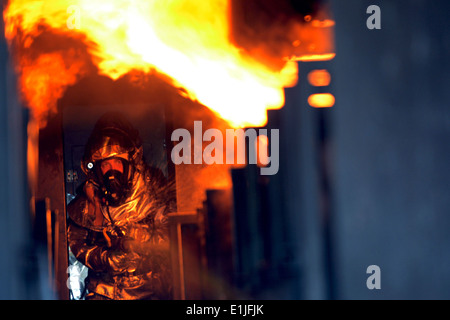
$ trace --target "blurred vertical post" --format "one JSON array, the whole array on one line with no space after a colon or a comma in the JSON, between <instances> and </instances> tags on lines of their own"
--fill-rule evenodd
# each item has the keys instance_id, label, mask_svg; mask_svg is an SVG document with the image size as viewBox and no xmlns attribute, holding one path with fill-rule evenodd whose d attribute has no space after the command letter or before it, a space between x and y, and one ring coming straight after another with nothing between
<instances>
[{"instance_id":1,"label":"blurred vertical post","mask_svg":"<svg viewBox=\"0 0 450 320\"><path fill-rule=\"evenodd\" d=\"M449 1L406 1L333 0L333 7L336 23L336 58L333 64L333 86L337 104L329 119L333 127L333 159L332 163L334 222L336 266L340 299L450 299L449 211L450 151L449 147L450 127L450 72ZM381 290L371 290L365 285L369 275L366 271L372 264L381 268ZM373 3L381 10L381 29L369 29L366 23L371 21L371 14L366 12Z\"/></svg>"},{"instance_id":2,"label":"blurred vertical post","mask_svg":"<svg viewBox=\"0 0 450 320\"><path fill-rule=\"evenodd\" d=\"M36 263L31 232L30 195L27 179L26 153L27 139L27 111L20 104L17 98L14 73L12 69L6 41L4 37L4 26L3 19L0 19L0 155L0 272L0 299L36 299L41 297L37 274ZM0 6L3 13L4 0Z\"/></svg>"}]
</instances>

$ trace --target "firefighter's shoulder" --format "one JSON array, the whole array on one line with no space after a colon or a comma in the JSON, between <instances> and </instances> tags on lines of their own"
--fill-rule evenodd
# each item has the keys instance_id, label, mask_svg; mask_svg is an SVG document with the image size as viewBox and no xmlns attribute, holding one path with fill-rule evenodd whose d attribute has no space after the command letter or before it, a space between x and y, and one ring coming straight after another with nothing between
<instances>
[{"instance_id":1,"label":"firefighter's shoulder","mask_svg":"<svg viewBox=\"0 0 450 320\"><path fill-rule=\"evenodd\" d=\"M80 226L84 227L88 227L88 225L86 225L87 221L86 217L88 208L88 200L85 194L83 193L82 193L78 195L67 205L67 211L68 219L72 222Z\"/></svg>"}]
</instances>

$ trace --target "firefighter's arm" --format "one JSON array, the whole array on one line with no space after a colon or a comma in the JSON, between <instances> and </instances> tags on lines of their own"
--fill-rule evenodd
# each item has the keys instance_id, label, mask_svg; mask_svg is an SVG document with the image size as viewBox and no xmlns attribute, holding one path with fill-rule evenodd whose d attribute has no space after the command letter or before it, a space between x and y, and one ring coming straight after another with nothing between
<instances>
[{"instance_id":1,"label":"firefighter's arm","mask_svg":"<svg viewBox=\"0 0 450 320\"><path fill-rule=\"evenodd\" d=\"M85 265L92 270L96 272L101 272L106 271L108 267L107 262L107 254L108 248L104 246L97 245L88 243L93 239L88 239L92 232L85 228L78 225L71 221L69 221L68 234L68 244L78 261Z\"/></svg>"},{"instance_id":2,"label":"firefighter's arm","mask_svg":"<svg viewBox=\"0 0 450 320\"><path fill-rule=\"evenodd\" d=\"M98 232L94 231L90 228L94 223L92 214L89 214L89 203L85 197L79 197L72 201L68 208L69 217L68 224L68 243L76 258L82 263L95 272L114 272L119 273L132 270L135 266L137 258L135 254L127 253L122 246L120 241L113 241L113 245L107 243L102 232Z\"/></svg>"},{"instance_id":3,"label":"firefighter's arm","mask_svg":"<svg viewBox=\"0 0 450 320\"><path fill-rule=\"evenodd\" d=\"M90 239L92 231L90 231L73 223L69 223L68 234L68 242L71 249L78 261L79 261L95 272L110 272L117 273L132 272L135 270L139 260L139 256L135 253L125 251L119 246L108 247L110 246L92 243L92 239ZM98 232L97 237L104 236L99 233Z\"/></svg>"}]
</instances>

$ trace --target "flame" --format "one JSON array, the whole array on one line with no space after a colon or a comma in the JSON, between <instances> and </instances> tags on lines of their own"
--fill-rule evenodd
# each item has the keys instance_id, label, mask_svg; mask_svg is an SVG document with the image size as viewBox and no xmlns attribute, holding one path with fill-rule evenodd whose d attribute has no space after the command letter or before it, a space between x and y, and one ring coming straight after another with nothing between
<instances>
[{"instance_id":1,"label":"flame","mask_svg":"<svg viewBox=\"0 0 450 320\"><path fill-rule=\"evenodd\" d=\"M198 101L212 110L235 127L262 126L267 122L266 110L281 108L284 104L284 88L297 84L298 67L296 62L288 59L283 61L282 68L275 70L254 59L230 42L230 0L212 0L199 2L195 0L140 1L134 0L56 0L46 1L10 0L4 12L6 38L12 42L20 38L21 47L26 51L40 35L49 30L61 33L70 38L83 39L89 53L100 74L116 79L134 70L149 72L153 70L168 75L175 86L184 88L191 99ZM48 52L18 61L18 70L23 96L37 118L45 122L45 115L55 111L57 101L64 93L66 88L75 83L88 72L86 68L87 62L77 56L76 51L67 49L62 51Z\"/></svg>"},{"instance_id":2,"label":"flame","mask_svg":"<svg viewBox=\"0 0 450 320\"><path fill-rule=\"evenodd\" d=\"M46 124L46 120L47 112L57 113L57 100L63 96L66 88L70 85L74 85L82 73L82 63L78 61L74 61L71 65L68 65L61 55L57 53L52 54L44 54L40 56L35 60L30 61L26 60L22 61L21 69L20 86L22 94L30 106L34 117L39 122L41 127Z\"/></svg>"},{"instance_id":3,"label":"flame","mask_svg":"<svg viewBox=\"0 0 450 320\"><path fill-rule=\"evenodd\" d=\"M265 135L258 135L257 139L255 141L255 148L257 156L257 164L259 167L263 167L267 165L270 161L269 156L269 140L267 136Z\"/></svg>"},{"instance_id":4,"label":"flame","mask_svg":"<svg viewBox=\"0 0 450 320\"><path fill-rule=\"evenodd\" d=\"M314 70L308 73L308 82L313 86L320 87L324 86L328 86L331 82L331 76L330 74L327 70L324 69L320 70Z\"/></svg>"},{"instance_id":5,"label":"flame","mask_svg":"<svg viewBox=\"0 0 450 320\"><path fill-rule=\"evenodd\" d=\"M335 96L329 93L321 93L319 94L314 94L309 96L308 98L308 102L312 107L317 108L328 108L333 107L335 103Z\"/></svg>"}]
</instances>

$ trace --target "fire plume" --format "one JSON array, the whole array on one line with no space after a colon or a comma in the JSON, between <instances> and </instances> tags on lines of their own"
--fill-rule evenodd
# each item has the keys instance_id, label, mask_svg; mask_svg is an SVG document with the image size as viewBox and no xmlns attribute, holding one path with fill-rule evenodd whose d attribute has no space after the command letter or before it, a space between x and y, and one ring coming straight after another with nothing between
<instances>
[{"instance_id":1,"label":"fire plume","mask_svg":"<svg viewBox=\"0 0 450 320\"><path fill-rule=\"evenodd\" d=\"M97 73L116 79L134 70L145 72L155 71L169 76L173 85L184 89L191 100L197 100L212 110L235 127L261 126L266 123L266 110L281 108L284 104L284 88L296 85L298 72L297 63L283 58L281 67L275 69L266 65L235 45L230 39L230 0L214 0L204 1L184 0L146 1L128 0L56 0L48 1L10 0L4 12L6 38L25 52L16 63L21 91L26 102L41 123L45 124L46 115L55 111L57 101L68 87L93 70L89 66L94 65ZM26 53L39 36L50 31L68 38L81 40L85 44L89 62L74 49L54 50L43 51L37 54Z\"/></svg>"}]
</instances>

